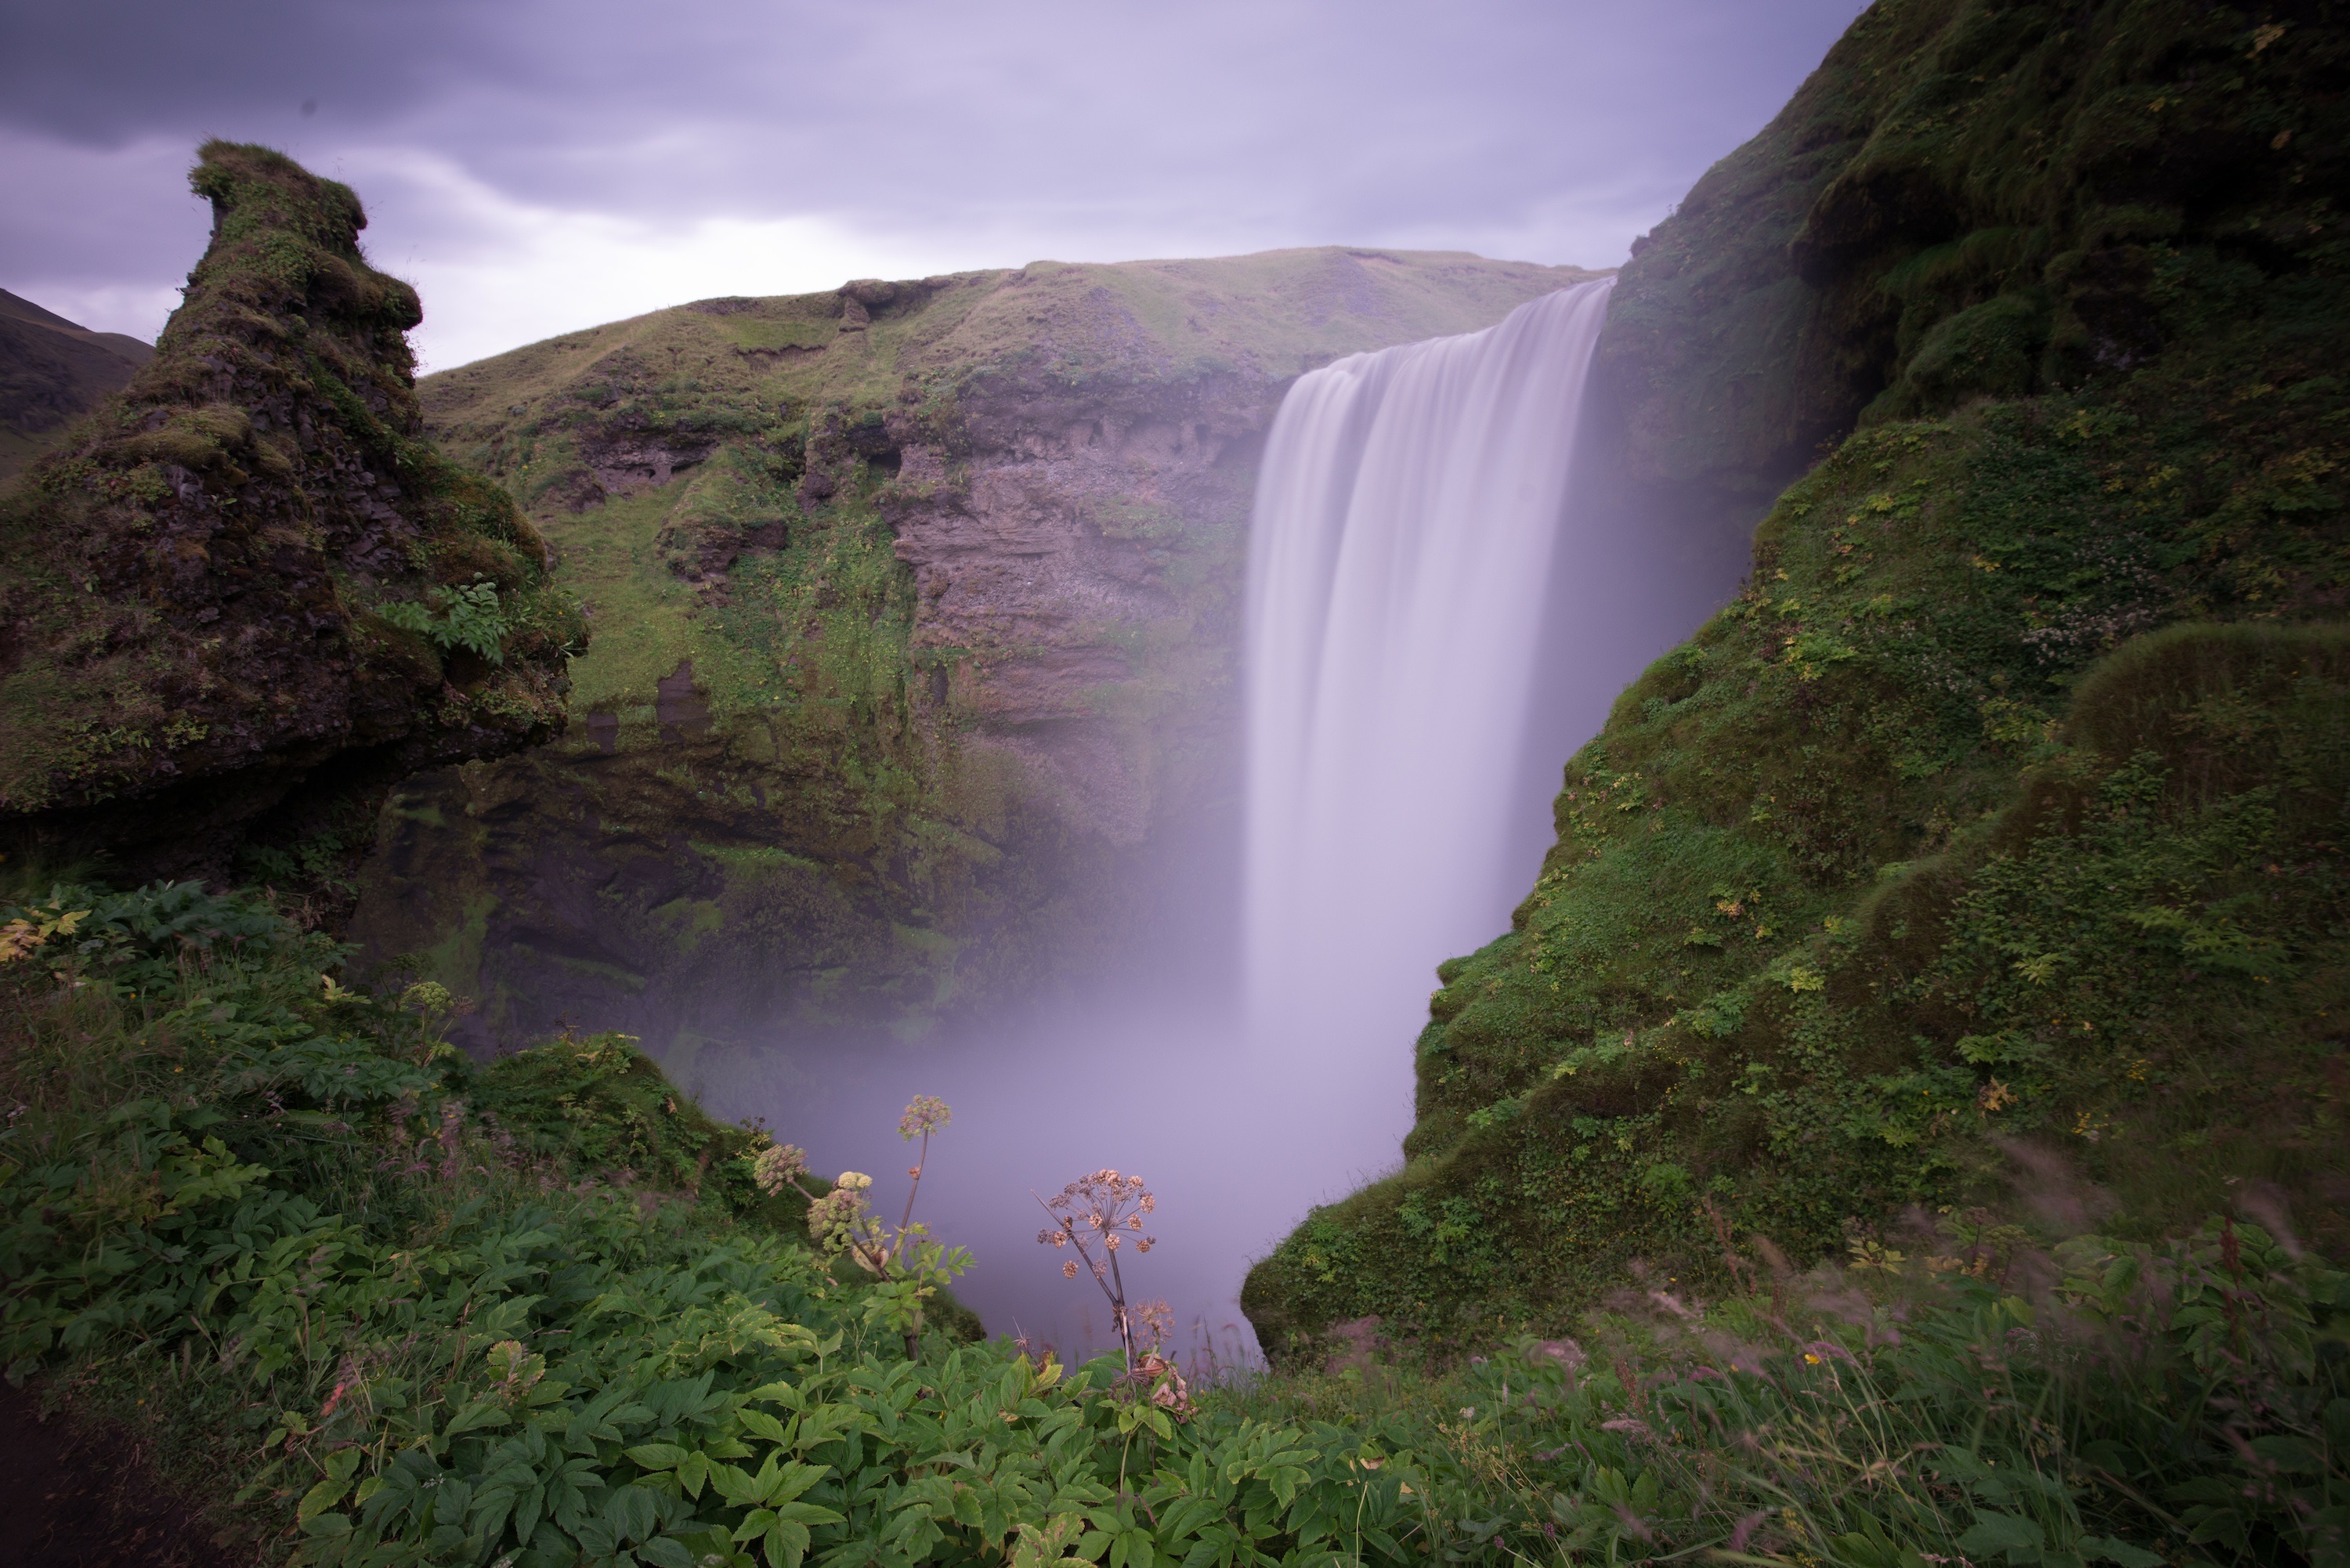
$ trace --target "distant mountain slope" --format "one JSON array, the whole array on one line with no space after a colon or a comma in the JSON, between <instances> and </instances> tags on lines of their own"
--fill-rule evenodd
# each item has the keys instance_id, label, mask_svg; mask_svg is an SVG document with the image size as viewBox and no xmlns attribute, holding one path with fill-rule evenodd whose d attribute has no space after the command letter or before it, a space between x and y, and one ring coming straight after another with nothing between
<instances>
[{"instance_id":1,"label":"distant mountain slope","mask_svg":"<svg viewBox=\"0 0 2350 1568\"><path fill-rule=\"evenodd\" d=\"M1303 369L1364 348L1491 326L1517 306L1594 274L1461 254L1324 247L1222 259L1031 266L900 282L860 281L816 296L711 299L552 339L421 382L426 421L446 453L500 479L523 501L597 627L595 648L574 664L572 737L507 763L416 779L399 794L353 929L380 955L422 954L434 977L484 1003L464 1026L489 1039L528 1040L568 1012L637 1032L677 1070L691 1039L730 1040L748 1020L910 1031L1098 970L1161 865L1188 854L1195 880L1203 825L1232 810L1234 613L1258 448L1285 386Z\"/></svg>"},{"instance_id":2,"label":"distant mountain slope","mask_svg":"<svg viewBox=\"0 0 2350 1568\"><path fill-rule=\"evenodd\" d=\"M0 288L0 481L9 478L61 433L66 424L124 385L134 369L152 357L153 347L124 334L94 332Z\"/></svg>"}]
</instances>

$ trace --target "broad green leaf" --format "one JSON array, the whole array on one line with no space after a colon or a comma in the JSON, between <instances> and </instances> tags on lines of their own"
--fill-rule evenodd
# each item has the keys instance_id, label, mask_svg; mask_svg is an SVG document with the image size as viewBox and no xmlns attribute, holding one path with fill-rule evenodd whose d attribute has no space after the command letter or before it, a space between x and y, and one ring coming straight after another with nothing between
<instances>
[{"instance_id":1,"label":"broad green leaf","mask_svg":"<svg viewBox=\"0 0 2350 1568\"><path fill-rule=\"evenodd\" d=\"M688 1450L674 1444L652 1443L633 1447L625 1450L628 1457L642 1468L650 1470L665 1470L677 1468L688 1456Z\"/></svg>"}]
</instances>

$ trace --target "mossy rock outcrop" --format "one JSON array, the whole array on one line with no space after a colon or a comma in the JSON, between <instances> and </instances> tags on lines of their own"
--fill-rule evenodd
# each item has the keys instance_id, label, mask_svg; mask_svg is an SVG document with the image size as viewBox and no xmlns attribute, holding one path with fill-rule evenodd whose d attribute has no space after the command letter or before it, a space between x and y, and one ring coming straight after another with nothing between
<instances>
[{"instance_id":1,"label":"mossy rock outcrop","mask_svg":"<svg viewBox=\"0 0 2350 1568\"><path fill-rule=\"evenodd\" d=\"M1274 1355L1311 1358L1334 1324L1372 1314L1440 1342L1567 1317L1621 1282L1634 1262L1703 1289L1730 1282L1724 1248L1763 1235L1798 1266L1856 1246L1965 1252L1962 1237L2035 1219L2028 1202L2119 1204L2130 1228L2187 1223L2249 1191L2336 1252L2350 1246L2345 1191L2350 674L2342 628L2350 584L2350 261L2334 232L2350 142L2350 32L2330 11L2111 3L2064 9L1953 0L1887 0L1869 9L1772 127L1715 170L1642 247L1619 283L1601 360L1627 411L1615 436L1627 467L1663 493L1734 494L1782 484L1741 597L1638 680L1565 774L1555 849L1507 934L1444 966L1417 1050L1418 1112L1401 1170L1313 1215L1251 1273L1243 1302Z\"/></svg>"},{"instance_id":2,"label":"mossy rock outcrop","mask_svg":"<svg viewBox=\"0 0 2350 1568\"><path fill-rule=\"evenodd\" d=\"M214 207L213 236L151 360L0 499L0 837L13 852L61 862L96 855L120 877L244 871L325 890L367 841L383 790L407 773L543 742L564 726L564 665L586 636L575 607L546 583L545 545L504 491L451 464L424 442L405 331L421 318L414 290L368 265L356 242L366 219L353 192L265 149L214 141L203 148L192 183Z\"/></svg>"},{"instance_id":3,"label":"mossy rock outcrop","mask_svg":"<svg viewBox=\"0 0 2350 1568\"><path fill-rule=\"evenodd\" d=\"M1628 466L1644 482L1769 497L1856 421L1939 414L1978 396L2007 397L2113 380L2178 340L2280 301L2270 286L2332 265L2345 179L2342 97L2350 77L2340 25L2324 6L2214 7L2175 0L2121 0L2072 8L1972 0L1880 0L1861 16L1771 125L1701 178L1669 220L1633 245L1597 360Z\"/></svg>"},{"instance_id":4,"label":"mossy rock outcrop","mask_svg":"<svg viewBox=\"0 0 2350 1568\"><path fill-rule=\"evenodd\" d=\"M1595 275L1457 254L1329 248L1217 260L1030 267L899 282L858 281L816 296L712 299L554 339L425 379L426 418L444 451L500 478L525 506L593 619L597 645L575 665L571 733L529 756L418 778L393 797L354 929L380 961L403 961L481 1004L459 1027L477 1049L534 1039L567 1014L637 1033L684 1084L724 1054L780 1036L911 1035L1079 986L1125 959L1174 978L1220 961L1221 931L1162 918L1156 929L1199 931L1199 951L1134 953L1128 942L1164 888L1215 879L1238 800L1234 667L1245 526L1263 437L1290 380L1346 353L1492 325L1521 303Z\"/></svg>"}]
</instances>

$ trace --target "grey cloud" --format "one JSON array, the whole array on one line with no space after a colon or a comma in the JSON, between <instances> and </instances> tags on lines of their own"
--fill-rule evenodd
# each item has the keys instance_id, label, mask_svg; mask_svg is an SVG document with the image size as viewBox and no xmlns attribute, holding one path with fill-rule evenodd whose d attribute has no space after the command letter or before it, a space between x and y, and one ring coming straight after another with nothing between
<instances>
[{"instance_id":1,"label":"grey cloud","mask_svg":"<svg viewBox=\"0 0 2350 1568\"><path fill-rule=\"evenodd\" d=\"M1568 234L1582 253L1534 258L1607 264L1710 163L1762 124L1860 7L1857 0L1655 0L1632 5L1582 0L1197 0L1179 7L1111 0L702 0L660 5L619 0L0 0L0 133L35 162L68 163L217 134L278 144L321 169L389 150L438 156L516 202L656 223L815 215L891 236L972 235L974 265L1035 259L998 248L1045 243L1109 260L1121 244L1368 243L1477 244L1511 234ZM156 245L109 195L84 216L16 207L0 215L0 272L45 275L121 235L121 271ZM382 186L361 192L413 250L463 240L419 192Z\"/></svg>"}]
</instances>

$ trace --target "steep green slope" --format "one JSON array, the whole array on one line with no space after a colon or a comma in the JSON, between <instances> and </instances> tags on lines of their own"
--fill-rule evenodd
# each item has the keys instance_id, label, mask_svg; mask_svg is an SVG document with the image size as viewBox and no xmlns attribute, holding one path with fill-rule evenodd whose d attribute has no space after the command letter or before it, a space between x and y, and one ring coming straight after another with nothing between
<instances>
[{"instance_id":1,"label":"steep green slope","mask_svg":"<svg viewBox=\"0 0 2350 1568\"><path fill-rule=\"evenodd\" d=\"M404 773L543 741L561 727L564 664L586 634L569 600L545 584L545 547L504 492L444 461L422 441L405 331L421 318L413 289L369 267L357 244L365 219L355 195L267 150L214 141L202 149L192 183L214 204L214 234L151 361L0 498L0 846L55 859L104 855L126 874L228 871L241 852L260 851L284 883L321 888L367 834L385 788Z\"/></svg>"},{"instance_id":2,"label":"steep green slope","mask_svg":"<svg viewBox=\"0 0 2350 1568\"><path fill-rule=\"evenodd\" d=\"M1275 1354L1307 1355L1333 1323L1375 1314L1430 1332L1561 1313L1602 1293L1635 1258L1686 1275L1718 1276L1725 1241L1760 1232L1800 1261L1870 1240L1905 1210L1925 1227L1996 1223L2019 1166L2045 1191L2069 1166L2116 1193L2141 1231L2195 1217L2255 1181L2337 1252L2350 1242L2344 1210L2345 801L2350 798L2350 660L2339 625L2350 569L2344 520L2350 302L2334 213L2344 182L2350 39L2329 10L2271 16L2145 2L2077 8L1908 0L1872 6L1774 125L1710 175L1626 270L1604 351L1632 465L1655 485L1736 493L1799 467L1809 442L1857 417L1862 427L1777 502L1742 597L1643 677L1566 771L1555 846L1509 934L1443 969L1418 1052L1419 1114L1401 1171L1313 1216L1252 1274L1243 1303Z\"/></svg>"},{"instance_id":3,"label":"steep green slope","mask_svg":"<svg viewBox=\"0 0 2350 1568\"><path fill-rule=\"evenodd\" d=\"M465 1023L470 1044L531 1039L567 1013L639 1032L687 1083L695 1052L733 1048L775 1027L911 1033L1100 971L1170 862L1186 857L1234 796L1232 682L1243 533L1259 443L1289 379L1344 353L1490 325L1520 303L1593 275L1457 254L1318 249L1217 260L1025 267L772 299L718 298L552 340L424 381L426 415L444 452L496 475L525 503L596 627L596 645L573 665L571 735L525 758L414 780L393 802L354 929L380 959L402 958L483 1005Z\"/></svg>"}]
</instances>

